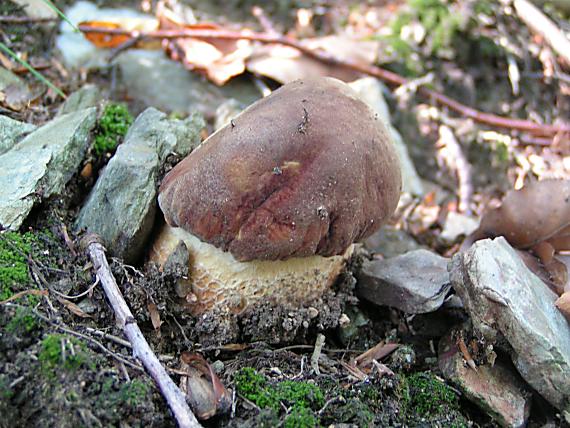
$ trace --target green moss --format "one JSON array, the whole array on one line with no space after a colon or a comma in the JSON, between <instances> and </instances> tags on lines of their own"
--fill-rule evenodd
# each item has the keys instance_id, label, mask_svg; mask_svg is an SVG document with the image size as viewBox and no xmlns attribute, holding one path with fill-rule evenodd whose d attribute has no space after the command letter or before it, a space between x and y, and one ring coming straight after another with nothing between
<instances>
[{"instance_id":1,"label":"green moss","mask_svg":"<svg viewBox=\"0 0 570 428\"><path fill-rule=\"evenodd\" d=\"M99 156L107 152L113 151L118 145L126 134L129 128L132 123L133 119L126 106L119 104L111 103L106 106L100 119L99 120L94 143L94 152Z\"/></svg>"},{"instance_id":2,"label":"green moss","mask_svg":"<svg viewBox=\"0 0 570 428\"><path fill-rule=\"evenodd\" d=\"M16 232L5 232L0 235L0 300L4 300L10 298L14 293L14 289L18 289L22 285L28 284L29 282L27 259L31 252L31 244L35 237L30 233L20 234Z\"/></svg>"},{"instance_id":3,"label":"green moss","mask_svg":"<svg viewBox=\"0 0 570 428\"><path fill-rule=\"evenodd\" d=\"M286 380L271 385L265 376L258 373L252 368L247 367L240 370L235 377L235 385L239 393L262 409L271 409L277 413L282 412L283 406L292 410L285 420L285 426L292 427L313 427L318 425L314 411L320 409L324 404L324 396L322 390L317 386L311 383Z\"/></svg>"},{"instance_id":4,"label":"green moss","mask_svg":"<svg viewBox=\"0 0 570 428\"><path fill-rule=\"evenodd\" d=\"M452 5L458 1L452 0L407 0L408 8L404 9L394 17L390 25L391 30L390 35L381 37L387 44L387 54L395 54L403 67L402 73L411 76L416 76L424 73L425 61L421 58L432 56L448 59L467 54L464 50L480 52L490 57L498 57L498 50L494 42L480 35L475 30L477 25L477 16L484 15L493 15L492 4L487 0L478 0L472 3L472 14L458 13ZM419 40L402 30L413 24L421 26L425 32Z\"/></svg>"},{"instance_id":5,"label":"green moss","mask_svg":"<svg viewBox=\"0 0 570 428\"><path fill-rule=\"evenodd\" d=\"M15 334L29 333L36 329L39 325L37 319L34 315L29 308L17 307L14 315L6 325L6 331L10 333Z\"/></svg>"},{"instance_id":6,"label":"green moss","mask_svg":"<svg viewBox=\"0 0 570 428\"><path fill-rule=\"evenodd\" d=\"M425 420L435 423L441 423L445 421L446 426L455 427L467 427L467 421L459 411L459 401L458 397L454 391L440 379L430 372L420 372L401 378L398 393L400 400L401 412L406 422L411 425L418 421Z\"/></svg>"},{"instance_id":7,"label":"green moss","mask_svg":"<svg viewBox=\"0 0 570 428\"><path fill-rule=\"evenodd\" d=\"M285 418L284 425L285 428L314 428L318 426L317 420L313 413L310 409L303 407L294 407L291 413Z\"/></svg>"},{"instance_id":8,"label":"green moss","mask_svg":"<svg viewBox=\"0 0 570 428\"><path fill-rule=\"evenodd\" d=\"M82 344L76 339L70 336L59 334L50 334L43 339L41 345L41 349L38 357L41 367L43 373L49 376L53 375L55 369L63 369L66 371L75 371L82 366L88 365L88 357Z\"/></svg>"}]
</instances>

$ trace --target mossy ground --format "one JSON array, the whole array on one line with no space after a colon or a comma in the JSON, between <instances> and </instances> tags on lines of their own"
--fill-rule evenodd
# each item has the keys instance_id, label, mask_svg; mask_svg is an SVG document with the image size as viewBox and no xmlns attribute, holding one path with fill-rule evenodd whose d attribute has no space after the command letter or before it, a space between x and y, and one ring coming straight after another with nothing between
<instances>
[{"instance_id":1,"label":"mossy ground","mask_svg":"<svg viewBox=\"0 0 570 428\"><path fill-rule=\"evenodd\" d=\"M106 153L113 152L124 137L133 121L133 118L129 111L127 106L123 104L109 103L105 107L98 123L93 146L93 150L98 157Z\"/></svg>"}]
</instances>

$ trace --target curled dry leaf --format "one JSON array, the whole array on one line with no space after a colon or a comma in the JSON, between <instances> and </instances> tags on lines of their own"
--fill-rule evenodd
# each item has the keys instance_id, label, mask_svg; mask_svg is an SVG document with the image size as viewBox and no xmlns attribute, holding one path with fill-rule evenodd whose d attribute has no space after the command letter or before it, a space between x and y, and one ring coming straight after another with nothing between
<instances>
[{"instance_id":1,"label":"curled dry leaf","mask_svg":"<svg viewBox=\"0 0 570 428\"><path fill-rule=\"evenodd\" d=\"M351 81L361 77L360 73L349 69L327 64L305 55L293 47L275 44L271 44L257 47L247 62L247 70L273 79L284 84L298 79L316 76L325 76L334 77L344 81ZM340 60L362 65L369 65L376 62L379 43L375 41L366 41L345 36L335 35L302 40L301 44L312 50L320 50L332 54Z\"/></svg>"},{"instance_id":2,"label":"curled dry leaf","mask_svg":"<svg viewBox=\"0 0 570 428\"><path fill-rule=\"evenodd\" d=\"M234 76L242 74L245 70L245 60L252 54L252 43L247 40L229 40L206 38L178 38L164 41L164 45L168 54L172 59L182 62L187 69L204 73L211 81L218 85L222 85ZM163 9L159 9L158 16L161 30L181 30L185 29L196 30L219 30L224 29L215 23L201 23L190 25L180 21L177 17Z\"/></svg>"},{"instance_id":3,"label":"curled dry leaf","mask_svg":"<svg viewBox=\"0 0 570 428\"><path fill-rule=\"evenodd\" d=\"M231 395L218 378L210 364L200 355L187 352L183 352L181 356L181 362L182 368L187 374L181 378L181 390L186 393L187 400L193 411L199 419L208 419L216 415L225 413L231 408Z\"/></svg>"},{"instance_id":4,"label":"curled dry leaf","mask_svg":"<svg viewBox=\"0 0 570 428\"><path fill-rule=\"evenodd\" d=\"M150 316L153 327L155 330L159 330L162 323L157 305L154 302L150 301L147 304L147 308L149 311Z\"/></svg>"}]
</instances>

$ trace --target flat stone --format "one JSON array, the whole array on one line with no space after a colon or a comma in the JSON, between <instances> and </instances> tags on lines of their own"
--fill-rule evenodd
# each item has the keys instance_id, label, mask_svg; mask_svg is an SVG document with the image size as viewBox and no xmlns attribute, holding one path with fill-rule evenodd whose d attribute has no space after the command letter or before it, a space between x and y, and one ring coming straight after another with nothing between
<instances>
[{"instance_id":1,"label":"flat stone","mask_svg":"<svg viewBox=\"0 0 570 428\"><path fill-rule=\"evenodd\" d=\"M448 214L442 231L438 238L444 245L451 245L457 241L462 236L464 237L468 236L476 230L479 225L479 221L470 216L452 211L451 210Z\"/></svg>"},{"instance_id":2,"label":"flat stone","mask_svg":"<svg viewBox=\"0 0 570 428\"><path fill-rule=\"evenodd\" d=\"M63 191L67 182L76 171L88 148L90 131L94 128L96 117L96 110L91 108L58 117L30 134L4 154L0 155L0 223L3 227L14 230L19 228L36 202L43 198L47 198Z\"/></svg>"},{"instance_id":3,"label":"flat stone","mask_svg":"<svg viewBox=\"0 0 570 428\"><path fill-rule=\"evenodd\" d=\"M358 296L378 305L395 307L407 313L425 313L435 311L442 305L445 298L450 289L449 275L447 271L448 259L423 249L419 249L403 255L383 260L377 259L364 261L361 269L357 274L356 292Z\"/></svg>"},{"instance_id":4,"label":"flat stone","mask_svg":"<svg viewBox=\"0 0 570 428\"><path fill-rule=\"evenodd\" d=\"M438 363L444 377L458 387L466 398L475 404L495 420L500 426L517 428L525 426L529 416L532 396L524 382L514 368L498 360L491 366L481 365L477 367L477 372L465 364L463 357L450 334L441 338L439 345L439 353Z\"/></svg>"},{"instance_id":5,"label":"flat stone","mask_svg":"<svg viewBox=\"0 0 570 428\"><path fill-rule=\"evenodd\" d=\"M6 152L10 149L27 134L36 129L35 125L17 121L6 116L0 115L0 155Z\"/></svg>"},{"instance_id":6,"label":"flat stone","mask_svg":"<svg viewBox=\"0 0 570 428\"><path fill-rule=\"evenodd\" d=\"M383 95L383 92L387 90L383 84L377 79L372 77L364 77L348 84L359 94L360 98L376 111L390 132L399 158L402 172L402 191L408 193L420 196L424 194L423 186L409 153L406 145L397 129L392 125L388 107Z\"/></svg>"},{"instance_id":7,"label":"flat stone","mask_svg":"<svg viewBox=\"0 0 570 428\"><path fill-rule=\"evenodd\" d=\"M167 58L162 51L154 51L133 49L122 54L115 60L121 72L121 83L132 97L162 110L186 113L197 111L208 117L214 117L217 107L228 98L234 98L246 106L260 98L259 92L253 83L247 79L235 78L222 87L218 87L208 81L201 75L188 70L180 63Z\"/></svg>"},{"instance_id":8,"label":"flat stone","mask_svg":"<svg viewBox=\"0 0 570 428\"><path fill-rule=\"evenodd\" d=\"M5 90L8 86L13 85L18 86L27 87L25 81L18 76L13 73L5 68L0 67L0 91Z\"/></svg>"},{"instance_id":9,"label":"flat stone","mask_svg":"<svg viewBox=\"0 0 570 428\"><path fill-rule=\"evenodd\" d=\"M389 225L385 225L379 230L364 241L365 248L376 254L380 254L385 258L389 258L404 254L414 250L420 249L421 245L407 232Z\"/></svg>"},{"instance_id":10,"label":"flat stone","mask_svg":"<svg viewBox=\"0 0 570 428\"><path fill-rule=\"evenodd\" d=\"M473 322L474 330L492 344L502 337L508 342L512 360L523 379L556 408L563 410L570 410L570 325L554 305L557 296L536 276L527 268L517 253L502 236L493 240L487 239L476 242L468 252L455 254L450 265L452 284L464 302L465 307Z\"/></svg>"},{"instance_id":11,"label":"flat stone","mask_svg":"<svg viewBox=\"0 0 570 428\"><path fill-rule=\"evenodd\" d=\"M59 109L57 115L69 113L91 107L97 107L103 99L103 95L100 88L93 84L84 84L81 88L70 95Z\"/></svg>"},{"instance_id":12,"label":"flat stone","mask_svg":"<svg viewBox=\"0 0 570 428\"><path fill-rule=\"evenodd\" d=\"M124 140L101 174L79 214L76 224L76 228L99 234L112 255L122 258L130 264L140 256L155 219L158 174L168 155L175 153L183 157L200 143L200 130L206 125L199 114L195 114L184 120L168 119L166 114L153 108L149 108L139 115L129 130Z\"/></svg>"}]
</instances>

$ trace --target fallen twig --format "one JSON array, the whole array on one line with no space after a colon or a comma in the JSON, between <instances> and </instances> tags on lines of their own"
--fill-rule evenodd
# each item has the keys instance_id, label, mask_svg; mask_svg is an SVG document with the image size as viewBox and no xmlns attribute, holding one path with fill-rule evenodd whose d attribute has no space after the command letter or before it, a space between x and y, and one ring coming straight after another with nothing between
<instances>
[{"instance_id":1,"label":"fallen twig","mask_svg":"<svg viewBox=\"0 0 570 428\"><path fill-rule=\"evenodd\" d=\"M529 28L532 32L541 36L545 41L564 61L568 65L570 65L570 41L562 31L537 7L527 0L514 0L513 4L516 12L519 17Z\"/></svg>"},{"instance_id":2,"label":"fallen twig","mask_svg":"<svg viewBox=\"0 0 570 428\"><path fill-rule=\"evenodd\" d=\"M116 315L118 323L133 346L133 353L139 359L158 386L172 411L180 427L196 428L201 426L187 404L183 394L169 376L148 344L144 337L122 295L112 274L105 255L105 249L96 236L91 234L82 239L83 247L90 257L96 270L96 274L101 279L101 284Z\"/></svg>"},{"instance_id":3,"label":"fallen twig","mask_svg":"<svg viewBox=\"0 0 570 428\"><path fill-rule=\"evenodd\" d=\"M0 301L0 305L8 303L14 300L16 300L24 296L29 295L47 296L48 294L47 290L29 289L30 290L25 290L21 291L2 301Z\"/></svg>"},{"instance_id":4,"label":"fallen twig","mask_svg":"<svg viewBox=\"0 0 570 428\"><path fill-rule=\"evenodd\" d=\"M59 20L59 18L36 17L22 16L0 16L0 23L11 24L18 24L37 23L50 22L54 22Z\"/></svg>"},{"instance_id":5,"label":"fallen twig","mask_svg":"<svg viewBox=\"0 0 570 428\"><path fill-rule=\"evenodd\" d=\"M407 84L408 80L400 75L373 65L360 64L347 60L341 60L322 50L314 50L305 46L297 40L281 35L251 32L239 32L220 30L187 29L173 30L159 30L146 32L132 31L114 28L96 28L84 25L79 25L79 29L84 33L94 33L116 35L125 35L135 38L173 39L180 38L203 38L227 40L247 40L270 44L280 44L292 47L306 55L328 64L344 67L376 77L392 85L398 86ZM479 111L463 104L438 92L421 85L418 89L418 93L426 98L477 122L492 126L531 133L542 136L554 136L560 133L570 133L570 124L555 125L551 124L540 124L528 120L504 117Z\"/></svg>"},{"instance_id":6,"label":"fallen twig","mask_svg":"<svg viewBox=\"0 0 570 428\"><path fill-rule=\"evenodd\" d=\"M315 344L314 351L311 357L310 363L315 373L315 374L320 375L319 363L319 359L322 351L322 349L325 343L325 336L322 334L318 334Z\"/></svg>"}]
</instances>

